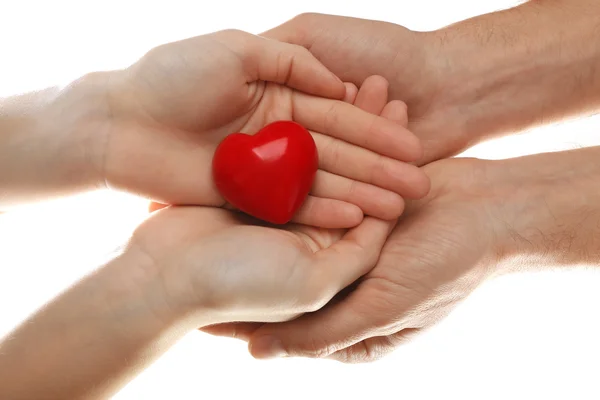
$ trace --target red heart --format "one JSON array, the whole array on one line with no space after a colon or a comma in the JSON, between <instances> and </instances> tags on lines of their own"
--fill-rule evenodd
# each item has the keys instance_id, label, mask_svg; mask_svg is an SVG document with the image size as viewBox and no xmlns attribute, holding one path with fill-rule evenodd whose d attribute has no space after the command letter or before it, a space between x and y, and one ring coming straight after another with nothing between
<instances>
[{"instance_id":1,"label":"red heart","mask_svg":"<svg viewBox=\"0 0 600 400\"><path fill-rule=\"evenodd\" d=\"M290 221L307 196L313 183L318 166L318 157L315 143L309 132L299 124L289 121L278 121L268 125L254 135L235 133L228 136L220 143L215 152L213 160L213 178L218 190L229 203L240 210L257 218L276 224L284 224Z\"/></svg>"}]
</instances>

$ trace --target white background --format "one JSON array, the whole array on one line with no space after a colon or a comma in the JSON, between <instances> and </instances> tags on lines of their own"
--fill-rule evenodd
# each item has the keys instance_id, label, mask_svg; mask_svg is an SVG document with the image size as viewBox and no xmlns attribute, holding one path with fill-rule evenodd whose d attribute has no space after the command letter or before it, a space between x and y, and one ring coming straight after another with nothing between
<instances>
[{"instance_id":1,"label":"white background","mask_svg":"<svg viewBox=\"0 0 600 400\"><path fill-rule=\"evenodd\" d=\"M261 362L248 357L243 343L193 332L119 394L118 399L170 399L258 397L265 399L364 399L433 399L444 398L477 399L600 399L599 363L600 357L600 273L579 269L568 272L553 272L505 277L483 285L470 299L438 327L382 361L371 364L346 366L330 361L291 359ZM33 1L0 0L0 97L68 81L88 71L124 67L157 44L226 28L240 28L257 34L302 12L315 11L391 21L418 30L433 29L474 15L515 5L516 1L421 0L301 1L102 1ZM145 217L145 202L121 194L95 193L48 204L39 205L0 216L0 336L7 332L49 298L93 268ZM471 149L469 155L487 158L499 158L600 143L600 118L587 118Z\"/></svg>"}]
</instances>

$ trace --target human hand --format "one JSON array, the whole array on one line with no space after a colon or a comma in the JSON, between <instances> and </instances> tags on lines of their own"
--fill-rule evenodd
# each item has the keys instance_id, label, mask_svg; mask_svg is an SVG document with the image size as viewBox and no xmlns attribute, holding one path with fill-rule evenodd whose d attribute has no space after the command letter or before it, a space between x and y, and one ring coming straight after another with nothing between
<instances>
[{"instance_id":1,"label":"human hand","mask_svg":"<svg viewBox=\"0 0 600 400\"><path fill-rule=\"evenodd\" d=\"M315 311L328 302L334 295L364 274L375 264L381 249L394 223L366 217L359 226L347 232L341 229L325 229L291 224L282 229L261 225L255 220L242 214L217 208L191 207L168 207L156 212L162 205L153 204L154 214L134 233L131 246L148 255L161 277L169 304L176 304L176 314L200 314L198 325L205 325L236 321L251 321L270 322L285 321L307 312Z\"/></svg>"},{"instance_id":2,"label":"human hand","mask_svg":"<svg viewBox=\"0 0 600 400\"><path fill-rule=\"evenodd\" d=\"M319 312L304 316L289 323L238 328L250 342L250 348L253 355L260 358L284 355L332 358L347 362L371 361L378 358L445 316L492 272L491 267L496 264L496 234L500 228L496 204L481 192L480 177L486 174L484 162L466 159L442 160L424 167L432 179L433 186L430 195L419 203L410 205L387 241L376 267L363 277L353 291Z\"/></svg>"},{"instance_id":3,"label":"human hand","mask_svg":"<svg viewBox=\"0 0 600 400\"><path fill-rule=\"evenodd\" d=\"M389 80L391 98L405 100L409 111L409 129L421 139L425 153L417 164L421 165L457 154L477 143L488 138L520 131L598 109L600 102L599 91L600 73L597 68L600 52L592 38L597 27L595 8L600 7L596 1L525 2L514 8L479 16L428 32L414 32L396 24L331 15L303 14L267 32L265 36L306 47L330 70L342 79L360 85L365 78L376 73Z\"/></svg>"},{"instance_id":4,"label":"human hand","mask_svg":"<svg viewBox=\"0 0 600 400\"><path fill-rule=\"evenodd\" d=\"M284 321L321 307L339 291L372 268L394 223L367 217L355 228L349 231L287 225L286 230L257 225L249 216L220 208L189 206L171 206L156 212L136 230L128 244L118 256L73 285L38 311L7 336L0 339L0 375L3 379L0 391L1 399L52 399L109 398L188 332L202 326L229 321ZM164 206L153 204L154 209Z\"/></svg>"},{"instance_id":5,"label":"human hand","mask_svg":"<svg viewBox=\"0 0 600 400\"><path fill-rule=\"evenodd\" d=\"M330 15L307 13L299 16L263 34L264 36L305 47L329 69L343 80L359 85L370 75L381 75L390 82L390 98L404 101L408 104L410 128L421 138L424 148L424 155L418 162L422 164L454 154L465 145L459 131L462 127L457 114L460 110L446 109L443 98L447 93L442 87L444 77L442 69L445 56L444 49L428 34L414 32L399 25L384 22Z\"/></svg>"},{"instance_id":6,"label":"human hand","mask_svg":"<svg viewBox=\"0 0 600 400\"><path fill-rule=\"evenodd\" d=\"M250 341L251 354L259 358L283 356L329 357L348 362L368 361L378 358L418 332L438 321L490 274L490 266L494 264L495 232L499 225L494 208L498 205L482 194L480 180L486 174L484 161L465 159L451 159L437 162L424 167L432 180L432 190L424 200L410 205L386 242L376 267L361 279L351 292L341 296L321 310L282 324L251 325L241 324L222 327L208 332L219 335L237 337Z\"/></svg>"},{"instance_id":7,"label":"human hand","mask_svg":"<svg viewBox=\"0 0 600 400\"><path fill-rule=\"evenodd\" d=\"M377 265L357 283L354 289L320 311L287 323L259 326L241 326L215 333L229 336L236 332L238 337L249 340L252 354L260 358L287 354L291 356L326 357L346 362L362 362L377 359L444 317L483 281L491 276L520 270L586 264L598 265L600 214L600 194L594 187L600 175L600 166L595 161L600 151L598 147L567 152L551 153L499 161L460 159L443 160L424 167L432 180L432 190L426 198L410 205L388 239Z\"/></svg>"},{"instance_id":8,"label":"human hand","mask_svg":"<svg viewBox=\"0 0 600 400\"><path fill-rule=\"evenodd\" d=\"M350 265L365 264L364 257L371 260L384 245L378 241L386 239L379 234L378 222L368 222L370 218L351 231L323 229L300 225L288 225L284 231L260 226L252 226L252 218L229 213L205 210L201 212L210 216L214 214L215 218L206 217L208 224L185 223L187 216L178 218L179 225L173 232L196 232L198 238L193 240L182 239L170 232L164 223L155 223L161 228L153 228L149 230L167 238L154 238L151 242L160 243L159 247L169 249L169 243L202 243L201 231L207 231L206 236L215 231L237 232L230 239L217 241L221 246L248 249L247 251L231 251L227 248L219 249L214 257L221 257L225 254L240 254L230 261L220 265L232 265L225 271L226 277L219 278L206 277L198 280L224 290L220 296L252 309L253 299L244 297L244 287L227 289L230 285L213 283L223 279L233 279L240 285L246 284L258 292L255 296L264 296L264 300L269 299L269 287L273 287L278 296L288 293L290 298L273 300L273 307L278 304L283 308L241 314L236 318L221 316L222 321L268 321L284 319L291 317L286 311L285 304L299 302L298 298L310 297L316 294L294 295L298 289L307 290L324 285L335 285L338 280L332 277L333 282L317 282L304 288L303 272L296 272L298 282L278 282L280 275L287 277L291 275L284 265L309 264L314 263L322 257L332 265L322 267L325 273L338 265L337 257ZM406 106L400 101L387 102L388 83L383 78L375 76L366 80L360 91L353 85L348 85L345 100L368 112L374 113L402 125L406 124ZM264 261L264 254L273 254L277 253L277 266ZM151 203L149 212L155 212L166 207L161 204ZM220 324L204 328L209 331L225 327L232 324ZM312 271L319 268L308 265L305 274L319 273ZM345 249L354 242L360 246L351 251ZM227 301L210 301L214 303L224 304L223 308L228 310ZM250 240L235 239L243 233ZM390 229L394 221L382 223ZM340 290L349 283L344 282L336 287ZM241 268L240 272L235 274L231 272L233 268ZM175 208L167 213L184 213ZM172 254L180 254L176 248L171 248ZM334 295L317 297L322 301ZM260 262L254 267L254 258ZM286 284L299 286L286 288ZM294 312L294 316L307 311ZM359 276L354 272L353 281ZM260 285L253 282L258 280L262 281ZM325 303L317 302L319 307ZM348 273L353 274L351 267ZM346 276L340 272L340 277Z\"/></svg>"},{"instance_id":9,"label":"human hand","mask_svg":"<svg viewBox=\"0 0 600 400\"><path fill-rule=\"evenodd\" d=\"M237 31L223 31L157 47L128 69L111 77L112 126L105 140L104 169L108 185L133 191L164 203L223 206L225 201L216 190L211 175L211 160L215 148L224 137L233 132L255 133L265 125L276 120L293 119L311 130L319 151L319 169L311 194L295 218L295 222L324 227L350 227L359 223L363 213L385 219L397 218L403 210L403 197L422 197L428 189L428 180L421 170L400 161L412 161L420 156L420 142L404 128L383 118L374 116L340 100L344 96L345 86L302 47L285 44Z\"/></svg>"},{"instance_id":10,"label":"human hand","mask_svg":"<svg viewBox=\"0 0 600 400\"><path fill-rule=\"evenodd\" d=\"M396 100L388 102L388 83L384 78L377 76L373 76L366 79L359 89L354 84L346 84L346 96L344 100L363 110L373 114L378 115L395 122L405 127L408 119L406 106L403 102ZM257 323L241 322L243 323L223 323L201 328L201 330L211 334L243 337L263 324ZM152 203L149 210L152 212L164 206ZM329 231L323 230L321 232L327 233ZM309 229L313 229L305 227L302 229Z\"/></svg>"}]
</instances>

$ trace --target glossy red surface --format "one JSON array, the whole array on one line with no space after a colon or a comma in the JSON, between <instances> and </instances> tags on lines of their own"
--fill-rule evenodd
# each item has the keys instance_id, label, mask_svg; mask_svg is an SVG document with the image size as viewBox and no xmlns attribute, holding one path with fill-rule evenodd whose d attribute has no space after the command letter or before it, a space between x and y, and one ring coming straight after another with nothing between
<instances>
[{"instance_id":1,"label":"glossy red surface","mask_svg":"<svg viewBox=\"0 0 600 400\"><path fill-rule=\"evenodd\" d=\"M313 183L318 166L318 157L315 143L309 132L299 124L289 121L277 121L266 126L254 135L235 133L228 136L217 147L213 160L213 177L218 190L229 203L240 210L257 218L276 224L288 223L307 197Z\"/></svg>"}]
</instances>

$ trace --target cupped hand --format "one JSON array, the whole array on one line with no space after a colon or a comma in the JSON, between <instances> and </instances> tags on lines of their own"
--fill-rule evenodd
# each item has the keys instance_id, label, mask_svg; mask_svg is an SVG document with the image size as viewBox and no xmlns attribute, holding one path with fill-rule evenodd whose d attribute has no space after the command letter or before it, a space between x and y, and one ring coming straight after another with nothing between
<instances>
[{"instance_id":1,"label":"cupped hand","mask_svg":"<svg viewBox=\"0 0 600 400\"><path fill-rule=\"evenodd\" d=\"M461 74L456 74L456 59L464 58L464 53L469 47L462 48L450 45L449 40L436 32L416 32L392 23L331 15L308 13L299 16L263 34L264 36L305 47L330 70L345 81L359 85L370 75L381 75L390 82L390 98L407 102L409 113L409 129L421 139L425 152L417 163L421 165L457 154L473 144L471 131L478 128L468 124L468 113L451 97L466 91L468 83L461 78L455 80L455 76L468 74L468 69L460 70Z\"/></svg>"},{"instance_id":2,"label":"cupped hand","mask_svg":"<svg viewBox=\"0 0 600 400\"><path fill-rule=\"evenodd\" d=\"M486 172L486 161L470 159L448 159L424 167L432 180L433 187L429 197L410 205L388 239L376 267L367 274L349 294L326 308L288 323L265 326L253 332L250 339L251 352L257 357L268 357L286 354L292 356L327 357L347 362L363 362L379 358L421 331L431 326L445 316L491 274L491 267L495 265L495 233L499 227L498 210L499 204L489 196L488 188L481 185Z\"/></svg>"},{"instance_id":3,"label":"cupped hand","mask_svg":"<svg viewBox=\"0 0 600 400\"><path fill-rule=\"evenodd\" d=\"M294 120L311 131L319 152L319 169L311 194L293 221L321 227L350 227L360 223L363 213L386 219L398 217L404 208L403 197L416 198L424 196L428 188L428 181L422 171L402 161L413 161L421 156L421 146L415 136L398 124L368 113L343 101L346 86L303 48L237 31L223 31L157 47L129 68L111 77L110 90L112 125L105 143L104 173L109 186L129 190L164 203L223 206L225 202L214 186L211 174L211 160L215 148L224 137L235 132L254 134L265 125L276 120Z\"/></svg>"},{"instance_id":4,"label":"cupped hand","mask_svg":"<svg viewBox=\"0 0 600 400\"><path fill-rule=\"evenodd\" d=\"M369 271L376 262L380 251L394 223L366 216L359 226L347 232L341 229L326 229L290 224L283 229L262 225L252 218L236 212L218 208L191 206L178 206L164 207L154 203L152 216L136 230L130 245L143 252L151 262L162 282L166 299L178 315L198 314L202 325L236 321L252 321L269 322L286 321L299 315L319 309L341 290Z\"/></svg>"},{"instance_id":5,"label":"cupped hand","mask_svg":"<svg viewBox=\"0 0 600 400\"><path fill-rule=\"evenodd\" d=\"M499 212L502 202L497 200L500 196L486 185L487 161L471 159L448 159L424 166L432 181L431 193L424 199L410 204L388 239L376 266L355 285L321 310L281 324L251 325L231 325L212 330L213 334L238 337L249 341L252 354L259 358L282 356L327 357L347 362L362 362L377 359L444 317L490 275L496 262L496 233L501 230Z\"/></svg>"}]
</instances>

